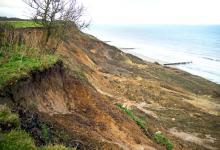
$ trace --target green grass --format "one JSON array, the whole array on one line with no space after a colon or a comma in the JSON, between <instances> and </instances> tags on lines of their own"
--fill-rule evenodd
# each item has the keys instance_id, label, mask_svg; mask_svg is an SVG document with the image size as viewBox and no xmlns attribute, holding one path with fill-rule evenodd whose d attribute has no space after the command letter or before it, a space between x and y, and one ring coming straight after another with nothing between
<instances>
[{"instance_id":1,"label":"green grass","mask_svg":"<svg viewBox=\"0 0 220 150\"><path fill-rule=\"evenodd\" d=\"M34 139L26 132L27 131L21 130L20 124L20 120L18 116L18 114L14 113L11 112L10 108L4 105L0 105L0 149L3 150L75 150L75 148L68 148L62 145L56 145L58 144L52 145L52 144L40 147L37 147L34 142ZM5 124L3 123L16 123L17 126L11 126L10 130L5 130L1 127ZM42 132L43 136L49 137L48 134L48 127L45 125L43 125L42 128Z\"/></svg>"},{"instance_id":2,"label":"green grass","mask_svg":"<svg viewBox=\"0 0 220 150\"><path fill-rule=\"evenodd\" d=\"M143 129L145 129L145 124L143 120L134 115L132 111L122 106L124 105L120 104L116 104L117 107L122 110L131 118L135 121L137 125L141 127Z\"/></svg>"},{"instance_id":3,"label":"green grass","mask_svg":"<svg viewBox=\"0 0 220 150\"><path fill-rule=\"evenodd\" d=\"M41 127L41 133L44 140L48 143L50 139L49 133L49 129L47 125L46 124L42 124Z\"/></svg>"},{"instance_id":4,"label":"green grass","mask_svg":"<svg viewBox=\"0 0 220 150\"><path fill-rule=\"evenodd\" d=\"M43 147L38 150L77 150L74 148L67 148L62 145L50 145Z\"/></svg>"},{"instance_id":5,"label":"green grass","mask_svg":"<svg viewBox=\"0 0 220 150\"><path fill-rule=\"evenodd\" d=\"M27 77L31 70L42 70L56 63L58 59L55 55L47 54L43 54L36 52L39 50L35 49L28 49L23 46L6 46L0 48L0 88L17 80L22 77Z\"/></svg>"},{"instance_id":6,"label":"green grass","mask_svg":"<svg viewBox=\"0 0 220 150\"><path fill-rule=\"evenodd\" d=\"M167 150L171 150L173 149L173 145L170 140L165 137L161 132L156 132L153 136L154 140L159 144L161 144L165 146L166 146L166 148ZM132 111L122 106L124 105L121 104L116 104L117 107L127 113L129 117L131 117L136 123L138 125L143 129L147 129L145 127L145 124L143 120L134 115Z\"/></svg>"},{"instance_id":7,"label":"green grass","mask_svg":"<svg viewBox=\"0 0 220 150\"><path fill-rule=\"evenodd\" d=\"M154 135L154 140L159 144L161 144L167 147L165 148L168 150L172 150L173 149L173 145L170 140L165 137L161 132L156 132Z\"/></svg>"},{"instance_id":8,"label":"green grass","mask_svg":"<svg viewBox=\"0 0 220 150\"><path fill-rule=\"evenodd\" d=\"M3 22L11 25L15 28L21 28L36 27L41 27L43 26L33 21L6 21L8 22Z\"/></svg>"},{"instance_id":9,"label":"green grass","mask_svg":"<svg viewBox=\"0 0 220 150\"><path fill-rule=\"evenodd\" d=\"M1 149L4 150L35 150L36 148L34 144L34 142L30 136L25 131L19 130L11 130L11 131L7 133L1 134L0 145Z\"/></svg>"},{"instance_id":10,"label":"green grass","mask_svg":"<svg viewBox=\"0 0 220 150\"><path fill-rule=\"evenodd\" d=\"M12 113L10 109L4 105L0 105L0 128L1 130L3 125L5 129L6 128L13 128L11 127L15 128L18 128L20 126L20 122L19 118L17 114Z\"/></svg>"},{"instance_id":11,"label":"green grass","mask_svg":"<svg viewBox=\"0 0 220 150\"><path fill-rule=\"evenodd\" d=\"M54 144L56 145L48 145L40 147L37 147L34 142L34 141L30 135L26 132L22 130L11 130L10 132L4 133L0 133L0 149L3 150L77 150L74 148L68 148L62 145Z\"/></svg>"}]
</instances>

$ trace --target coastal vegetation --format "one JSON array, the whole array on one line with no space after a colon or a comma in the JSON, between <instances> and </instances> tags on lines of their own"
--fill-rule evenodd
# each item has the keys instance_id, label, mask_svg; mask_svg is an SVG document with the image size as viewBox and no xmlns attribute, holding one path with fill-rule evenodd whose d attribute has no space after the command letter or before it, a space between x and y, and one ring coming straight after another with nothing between
<instances>
[{"instance_id":1,"label":"coastal vegetation","mask_svg":"<svg viewBox=\"0 0 220 150\"><path fill-rule=\"evenodd\" d=\"M20 120L18 114L14 113L12 113L8 106L2 105L0 105L0 131L1 129L0 136L0 146L2 150L47 150L75 150L72 148L68 148L64 147L66 146L54 144L56 145L50 145L39 147L35 145L35 142L31 135L29 134L25 131L21 129L20 124ZM43 136L45 136L45 132L43 132Z\"/></svg>"},{"instance_id":2,"label":"coastal vegetation","mask_svg":"<svg viewBox=\"0 0 220 150\"><path fill-rule=\"evenodd\" d=\"M143 121L140 117L139 119L136 115L135 116L133 112L125 107L121 104L116 104L117 107L125 112L129 117L135 121L138 126L142 129L147 130L144 120ZM163 145L165 146L167 150L171 150L173 149L173 145L171 141L167 138L159 131L155 133L152 138L159 144Z\"/></svg>"},{"instance_id":3,"label":"coastal vegetation","mask_svg":"<svg viewBox=\"0 0 220 150\"><path fill-rule=\"evenodd\" d=\"M41 27L43 26L39 24L34 21L30 20L28 21L0 21L0 25L2 26L6 26L4 27L9 26L10 26L14 28L14 29L21 28L26 28L37 27Z\"/></svg>"},{"instance_id":4,"label":"coastal vegetation","mask_svg":"<svg viewBox=\"0 0 220 150\"><path fill-rule=\"evenodd\" d=\"M165 137L160 131L157 131L154 135L154 140L159 144L161 144L167 147L165 148L168 150L172 150L173 149L173 145L170 140Z\"/></svg>"},{"instance_id":5,"label":"coastal vegetation","mask_svg":"<svg viewBox=\"0 0 220 150\"><path fill-rule=\"evenodd\" d=\"M126 113L129 117L135 121L138 126L140 126L140 128L145 129L145 124L143 120L134 115L134 113L130 110L125 107L124 108L122 104L116 104L117 107Z\"/></svg>"},{"instance_id":6,"label":"coastal vegetation","mask_svg":"<svg viewBox=\"0 0 220 150\"><path fill-rule=\"evenodd\" d=\"M46 53L48 52L43 52L40 50L36 48L29 48L24 45L9 45L5 45L0 47L0 87L2 87L23 77L27 77L31 71L36 70L41 70L49 67L54 64L58 61L58 57L52 54Z\"/></svg>"}]
</instances>

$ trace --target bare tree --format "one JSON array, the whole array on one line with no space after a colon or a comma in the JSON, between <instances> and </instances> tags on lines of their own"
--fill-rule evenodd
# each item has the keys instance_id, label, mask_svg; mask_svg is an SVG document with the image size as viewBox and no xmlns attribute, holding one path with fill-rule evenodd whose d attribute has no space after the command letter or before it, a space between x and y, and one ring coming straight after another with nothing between
<instances>
[{"instance_id":1,"label":"bare tree","mask_svg":"<svg viewBox=\"0 0 220 150\"><path fill-rule=\"evenodd\" d=\"M85 9L84 9L83 5L78 4L76 0L23 0L25 3L33 9L33 16L32 16L35 21L43 25L47 30L47 42L51 35L53 30L60 29L62 29L62 32L66 31L70 26L74 26L80 29L87 27L90 24L82 20L82 18L84 14Z\"/></svg>"}]
</instances>

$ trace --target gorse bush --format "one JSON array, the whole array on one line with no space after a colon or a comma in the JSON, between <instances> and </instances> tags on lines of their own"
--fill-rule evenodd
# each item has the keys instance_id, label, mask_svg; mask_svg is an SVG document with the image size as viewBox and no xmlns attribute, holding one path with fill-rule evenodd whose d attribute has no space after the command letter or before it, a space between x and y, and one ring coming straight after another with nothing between
<instances>
[{"instance_id":1,"label":"gorse bush","mask_svg":"<svg viewBox=\"0 0 220 150\"><path fill-rule=\"evenodd\" d=\"M159 144L161 144L167 147L165 148L168 150L172 150L173 149L173 145L170 140L165 137L160 131L156 132L154 135L154 140Z\"/></svg>"}]
</instances>

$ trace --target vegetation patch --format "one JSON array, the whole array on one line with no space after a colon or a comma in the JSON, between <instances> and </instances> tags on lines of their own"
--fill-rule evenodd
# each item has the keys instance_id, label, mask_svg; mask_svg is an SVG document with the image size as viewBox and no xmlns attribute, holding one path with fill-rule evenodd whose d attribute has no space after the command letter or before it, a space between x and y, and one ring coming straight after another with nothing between
<instances>
[{"instance_id":1,"label":"vegetation patch","mask_svg":"<svg viewBox=\"0 0 220 150\"><path fill-rule=\"evenodd\" d=\"M160 131L156 132L154 135L154 140L159 144L161 144L167 147L165 148L168 150L172 150L173 149L173 145L171 141L164 136Z\"/></svg>"},{"instance_id":2,"label":"vegetation patch","mask_svg":"<svg viewBox=\"0 0 220 150\"><path fill-rule=\"evenodd\" d=\"M20 125L20 121L17 114L15 114L11 113L11 110L7 107L4 105L0 105L0 130L7 130L13 128L18 128Z\"/></svg>"},{"instance_id":3,"label":"vegetation patch","mask_svg":"<svg viewBox=\"0 0 220 150\"><path fill-rule=\"evenodd\" d=\"M50 145L43 147L39 150L76 150L76 148L66 148L65 146L61 145Z\"/></svg>"},{"instance_id":4,"label":"vegetation patch","mask_svg":"<svg viewBox=\"0 0 220 150\"><path fill-rule=\"evenodd\" d=\"M41 133L44 140L48 143L50 139L49 130L49 128L46 124L42 124L41 127Z\"/></svg>"},{"instance_id":5,"label":"vegetation patch","mask_svg":"<svg viewBox=\"0 0 220 150\"><path fill-rule=\"evenodd\" d=\"M36 147L34 139L26 132L27 131L21 130L20 124L20 120L17 114L11 112L11 111L8 107L4 105L0 105L0 123L9 122L15 123L18 126L11 126L11 128L6 130L4 129L6 128L2 128L2 124L0 124L0 149L3 150L76 150L73 148L66 148L65 146L61 145L56 145L58 144L52 145L48 145L40 147ZM42 135L46 137L44 138L49 138L49 130L47 126L46 125L42 125Z\"/></svg>"},{"instance_id":6,"label":"vegetation patch","mask_svg":"<svg viewBox=\"0 0 220 150\"><path fill-rule=\"evenodd\" d=\"M133 114L133 112L125 107L124 108L122 104L116 104L117 107L127 113L129 117L130 117L135 121L138 126L139 126L143 129L145 129L145 125L144 121Z\"/></svg>"},{"instance_id":7,"label":"vegetation patch","mask_svg":"<svg viewBox=\"0 0 220 150\"><path fill-rule=\"evenodd\" d=\"M23 28L38 27L42 27L42 25L34 21L30 21L32 20L28 21L5 21L0 24L6 24L10 26L13 26L15 28Z\"/></svg>"},{"instance_id":8,"label":"vegetation patch","mask_svg":"<svg viewBox=\"0 0 220 150\"><path fill-rule=\"evenodd\" d=\"M36 149L35 144L34 146L34 141L32 139L25 131L21 130L11 130L11 131L7 133L1 134L0 145L1 149L6 150L32 150Z\"/></svg>"},{"instance_id":9,"label":"vegetation patch","mask_svg":"<svg viewBox=\"0 0 220 150\"><path fill-rule=\"evenodd\" d=\"M8 45L0 47L0 88L8 84L13 81L15 81L20 78L23 77L28 76L29 72L33 70L42 70L54 64L58 61L58 57L54 55L50 54L42 53L37 49L31 48L26 48L25 46L11 45Z\"/></svg>"}]
</instances>

